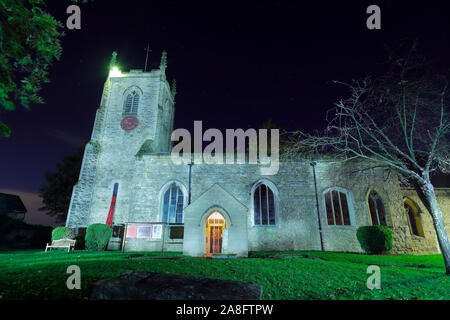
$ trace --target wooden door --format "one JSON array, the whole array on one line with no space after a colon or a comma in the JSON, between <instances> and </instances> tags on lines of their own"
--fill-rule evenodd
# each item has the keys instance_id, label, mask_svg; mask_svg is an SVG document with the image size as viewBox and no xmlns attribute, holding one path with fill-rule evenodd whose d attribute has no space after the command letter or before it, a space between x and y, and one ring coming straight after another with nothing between
<instances>
[{"instance_id":1,"label":"wooden door","mask_svg":"<svg viewBox=\"0 0 450 320\"><path fill-rule=\"evenodd\" d=\"M206 222L205 237L206 235L205 250L205 256L210 257L214 254L220 254L222 251L223 234L223 230L225 227L225 220L221 214L217 212L210 215Z\"/></svg>"}]
</instances>

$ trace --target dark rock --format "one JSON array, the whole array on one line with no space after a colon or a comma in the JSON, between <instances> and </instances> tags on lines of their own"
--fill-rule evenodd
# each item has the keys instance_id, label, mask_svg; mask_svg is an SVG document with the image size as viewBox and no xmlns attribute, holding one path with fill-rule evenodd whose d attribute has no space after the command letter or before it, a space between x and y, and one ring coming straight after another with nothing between
<instances>
[{"instance_id":1,"label":"dark rock","mask_svg":"<svg viewBox=\"0 0 450 320\"><path fill-rule=\"evenodd\" d=\"M143 270L124 271L119 277L115 278L99 280L92 285L91 299L102 300L260 300L262 296L262 286L258 284L244 283L243 282L193 277L161 273L150 272Z\"/></svg>"}]
</instances>

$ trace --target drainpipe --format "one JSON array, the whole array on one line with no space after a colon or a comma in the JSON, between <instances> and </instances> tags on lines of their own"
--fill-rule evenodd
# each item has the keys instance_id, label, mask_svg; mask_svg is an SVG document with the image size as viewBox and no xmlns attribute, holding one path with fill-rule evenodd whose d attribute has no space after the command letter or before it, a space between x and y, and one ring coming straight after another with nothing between
<instances>
[{"instance_id":1,"label":"drainpipe","mask_svg":"<svg viewBox=\"0 0 450 320\"><path fill-rule=\"evenodd\" d=\"M191 181L192 169L192 165L194 164L192 160L191 159L191 163L188 164L189 168L189 174L188 191L188 205L192 204L191 203Z\"/></svg>"},{"instance_id":2,"label":"drainpipe","mask_svg":"<svg viewBox=\"0 0 450 320\"><path fill-rule=\"evenodd\" d=\"M319 233L320 237L321 251L324 251L323 237L322 233L322 229L320 216L319 205L318 195L317 188L316 176L315 167L317 163L314 161L313 161L309 164L312 166L313 170L314 184L315 188L316 206L318 219Z\"/></svg>"}]
</instances>

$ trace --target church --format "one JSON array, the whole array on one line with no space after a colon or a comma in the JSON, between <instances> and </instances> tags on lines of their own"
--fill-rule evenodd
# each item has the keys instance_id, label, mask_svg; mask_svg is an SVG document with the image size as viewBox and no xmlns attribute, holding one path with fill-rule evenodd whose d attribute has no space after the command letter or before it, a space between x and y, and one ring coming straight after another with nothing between
<instances>
[{"instance_id":1,"label":"church","mask_svg":"<svg viewBox=\"0 0 450 320\"><path fill-rule=\"evenodd\" d=\"M104 86L90 141L86 145L79 179L73 189L66 225L79 233L92 223L107 223L113 226L113 234L107 250L138 251L176 251L195 257L248 256L248 251L269 250L319 250L349 252L363 252L355 235L359 226L382 225L389 226L393 232L393 253L423 254L440 252L432 220L414 190L401 187L395 174L374 169L369 171L357 170L361 163L345 164L326 157L312 161L301 159L280 159L278 173L271 175L261 175L261 164L242 163L238 164L174 163L171 158L172 143L171 136L174 127L176 89L174 84L170 85L166 78L167 59L164 51L159 68L150 71L132 70L122 73L116 67L111 70ZM436 193L445 220L446 230L450 230L450 188L437 188Z\"/></svg>"}]
</instances>

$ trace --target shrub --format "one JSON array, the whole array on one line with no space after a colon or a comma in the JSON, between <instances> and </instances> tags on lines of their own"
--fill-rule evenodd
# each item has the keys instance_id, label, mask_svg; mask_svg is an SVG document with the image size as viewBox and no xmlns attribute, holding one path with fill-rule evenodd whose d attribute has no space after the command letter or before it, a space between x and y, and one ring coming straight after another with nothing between
<instances>
[{"instance_id":1,"label":"shrub","mask_svg":"<svg viewBox=\"0 0 450 320\"><path fill-rule=\"evenodd\" d=\"M358 228L357 233L357 238L363 250L368 253L378 254L390 251L392 248L392 232L389 227L376 225L377 226L363 226Z\"/></svg>"},{"instance_id":2,"label":"shrub","mask_svg":"<svg viewBox=\"0 0 450 320\"><path fill-rule=\"evenodd\" d=\"M98 223L87 226L89 227L86 230L85 245L87 249L92 251L105 249L108 243L112 233L111 227L105 224Z\"/></svg>"},{"instance_id":3,"label":"shrub","mask_svg":"<svg viewBox=\"0 0 450 320\"><path fill-rule=\"evenodd\" d=\"M49 226L37 225L29 224L20 219L8 217L5 217L0 225L0 245L7 248L16 249L35 249L45 247L46 243L50 242L52 228Z\"/></svg>"},{"instance_id":4,"label":"shrub","mask_svg":"<svg viewBox=\"0 0 450 320\"><path fill-rule=\"evenodd\" d=\"M52 241L62 239L73 239L75 238L75 234L74 230L67 227L60 226L53 229L52 234Z\"/></svg>"}]
</instances>

